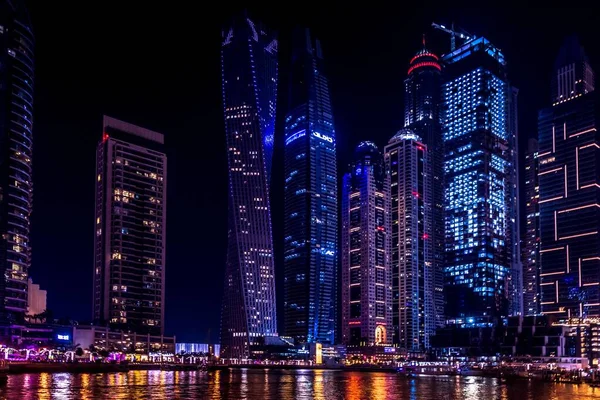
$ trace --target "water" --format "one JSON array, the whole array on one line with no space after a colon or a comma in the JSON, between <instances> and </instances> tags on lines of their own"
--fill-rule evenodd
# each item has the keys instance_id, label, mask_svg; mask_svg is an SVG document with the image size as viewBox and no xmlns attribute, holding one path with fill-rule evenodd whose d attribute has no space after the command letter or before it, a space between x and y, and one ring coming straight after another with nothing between
<instances>
[{"instance_id":1,"label":"water","mask_svg":"<svg viewBox=\"0 0 600 400\"><path fill-rule=\"evenodd\" d=\"M534 381L514 381L507 384L495 378L449 377L426 377L408 378L388 373L375 373L303 370L295 371L269 370L238 370L232 372L134 371L123 373L83 374L58 373L54 374L26 374L9 376L8 384L0 389L0 399L166 399L229 399L270 400L313 399L334 400L393 399L438 400L491 400L495 399L544 400L600 399L600 389L586 385L556 384Z\"/></svg>"}]
</instances>

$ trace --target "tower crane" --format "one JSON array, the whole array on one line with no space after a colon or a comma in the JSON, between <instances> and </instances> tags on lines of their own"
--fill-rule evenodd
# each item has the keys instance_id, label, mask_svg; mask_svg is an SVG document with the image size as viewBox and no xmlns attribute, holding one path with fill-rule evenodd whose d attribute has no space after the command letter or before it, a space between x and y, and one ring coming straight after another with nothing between
<instances>
[{"instance_id":1,"label":"tower crane","mask_svg":"<svg viewBox=\"0 0 600 400\"><path fill-rule=\"evenodd\" d=\"M451 38L451 51L454 51L456 47L456 36L466 41L470 40L474 37L461 29L460 32L454 29L454 22L449 29L443 25L438 24L433 22L431 26L436 29L440 30L449 34Z\"/></svg>"}]
</instances>

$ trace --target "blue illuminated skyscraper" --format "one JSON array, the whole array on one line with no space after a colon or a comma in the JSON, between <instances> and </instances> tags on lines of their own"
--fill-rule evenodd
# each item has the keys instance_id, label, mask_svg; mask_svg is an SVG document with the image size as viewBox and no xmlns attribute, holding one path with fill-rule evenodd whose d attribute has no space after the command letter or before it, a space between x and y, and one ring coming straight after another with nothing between
<instances>
[{"instance_id":1,"label":"blue illuminated skyscraper","mask_svg":"<svg viewBox=\"0 0 600 400\"><path fill-rule=\"evenodd\" d=\"M481 37L468 40L464 45L443 57L446 66L442 88L443 112L443 138L444 142L446 263L444 268L446 299L446 318L459 325L487 326L498 322L501 317L521 313L520 260L518 233L516 91L507 80L504 55L486 39Z\"/></svg>"},{"instance_id":2,"label":"blue illuminated skyscraper","mask_svg":"<svg viewBox=\"0 0 600 400\"><path fill-rule=\"evenodd\" d=\"M23 1L14 1L0 0L0 189L0 323L7 324L21 322L27 308L28 271L31 264L31 249L29 240L33 190L32 169L34 69L34 39L28 15Z\"/></svg>"},{"instance_id":3,"label":"blue illuminated skyscraper","mask_svg":"<svg viewBox=\"0 0 600 400\"><path fill-rule=\"evenodd\" d=\"M444 260L444 239L443 170L444 152L440 112L441 92L440 88L442 67L438 56L427 49L424 42L421 50L411 59L405 84L405 126L419 136L428 149L426 156L431 175L428 179L431 209L431 227L428 233L431 244L431 277L433 284L434 324L438 327L443 326L445 321L443 288L444 284L443 272Z\"/></svg>"},{"instance_id":4,"label":"blue illuminated skyscraper","mask_svg":"<svg viewBox=\"0 0 600 400\"><path fill-rule=\"evenodd\" d=\"M221 327L222 358L242 358L252 356L254 348L265 343L266 339L277 335L273 249L269 194L269 186L276 104L277 84L277 39L264 28L245 17L239 16L223 33L222 51L221 56L223 97L229 178L229 226L228 247Z\"/></svg>"},{"instance_id":5,"label":"blue illuminated skyscraper","mask_svg":"<svg viewBox=\"0 0 600 400\"><path fill-rule=\"evenodd\" d=\"M336 143L328 80L324 71L323 58L320 41L311 39L308 29L295 30L292 57L290 99L285 121L285 230L284 248L285 254L284 301L285 335L293 337L300 342L333 344L336 338L337 292L337 237L338 223Z\"/></svg>"}]
</instances>

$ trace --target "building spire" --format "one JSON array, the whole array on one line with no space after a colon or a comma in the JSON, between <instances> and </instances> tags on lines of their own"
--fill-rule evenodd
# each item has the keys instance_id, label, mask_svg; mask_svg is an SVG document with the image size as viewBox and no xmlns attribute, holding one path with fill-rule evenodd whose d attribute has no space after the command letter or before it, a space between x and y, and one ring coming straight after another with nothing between
<instances>
[{"instance_id":1,"label":"building spire","mask_svg":"<svg viewBox=\"0 0 600 400\"><path fill-rule=\"evenodd\" d=\"M422 35L422 41L423 47L425 50L426 46L426 37L424 33Z\"/></svg>"}]
</instances>

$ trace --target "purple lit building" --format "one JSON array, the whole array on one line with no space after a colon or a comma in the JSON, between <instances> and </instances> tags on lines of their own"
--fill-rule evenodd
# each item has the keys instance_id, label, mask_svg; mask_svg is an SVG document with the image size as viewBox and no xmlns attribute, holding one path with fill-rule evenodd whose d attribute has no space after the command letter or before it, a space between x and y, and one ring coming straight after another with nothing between
<instances>
[{"instance_id":1,"label":"purple lit building","mask_svg":"<svg viewBox=\"0 0 600 400\"><path fill-rule=\"evenodd\" d=\"M162 134L105 116L103 122L103 134L97 149L95 237L94 258L94 269L93 318L96 324L108 325L116 329L131 330L138 333L164 334L165 261L166 227L166 186L167 160L163 150L164 139Z\"/></svg>"},{"instance_id":2,"label":"purple lit building","mask_svg":"<svg viewBox=\"0 0 600 400\"><path fill-rule=\"evenodd\" d=\"M221 55L223 100L229 180L229 223L228 246L221 320L221 332L222 358L246 358L254 356L253 351L277 335L275 288L273 248L269 193L277 92L277 39L263 27L244 16L238 16L228 28L224 30Z\"/></svg>"},{"instance_id":3,"label":"purple lit building","mask_svg":"<svg viewBox=\"0 0 600 400\"><path fill-rule=\"evenodd\" d=\"M351 169L343 178L342 199L341 203L342 213L341 255L342 261L342 342L347 345L358 346L387 345L392 343L392 277L389 261L390 244L389 193L389 183L386 178L382 154L373 142L362 142L357 147Z\"/></svg>"},{"instance_id":4,"label":"purple lit building","mask_svg":"<svg viewBox=\"0 0 600 400\"><path fill-rule=\"evenodd\" d=\"M394 342L405 352L421 353L430 347L429 339L435 332L436 324L435 301L436 297L435 284L436 272L433 260L434 246L432 238L432 187L430 183L432 176L427 147L415 133L408 129L402 129L390 139L384 153L386 170L389 176L391 243L390 263L393 279L392 285L394 302L393 307Z\"/></svg>"}]
</instances>

